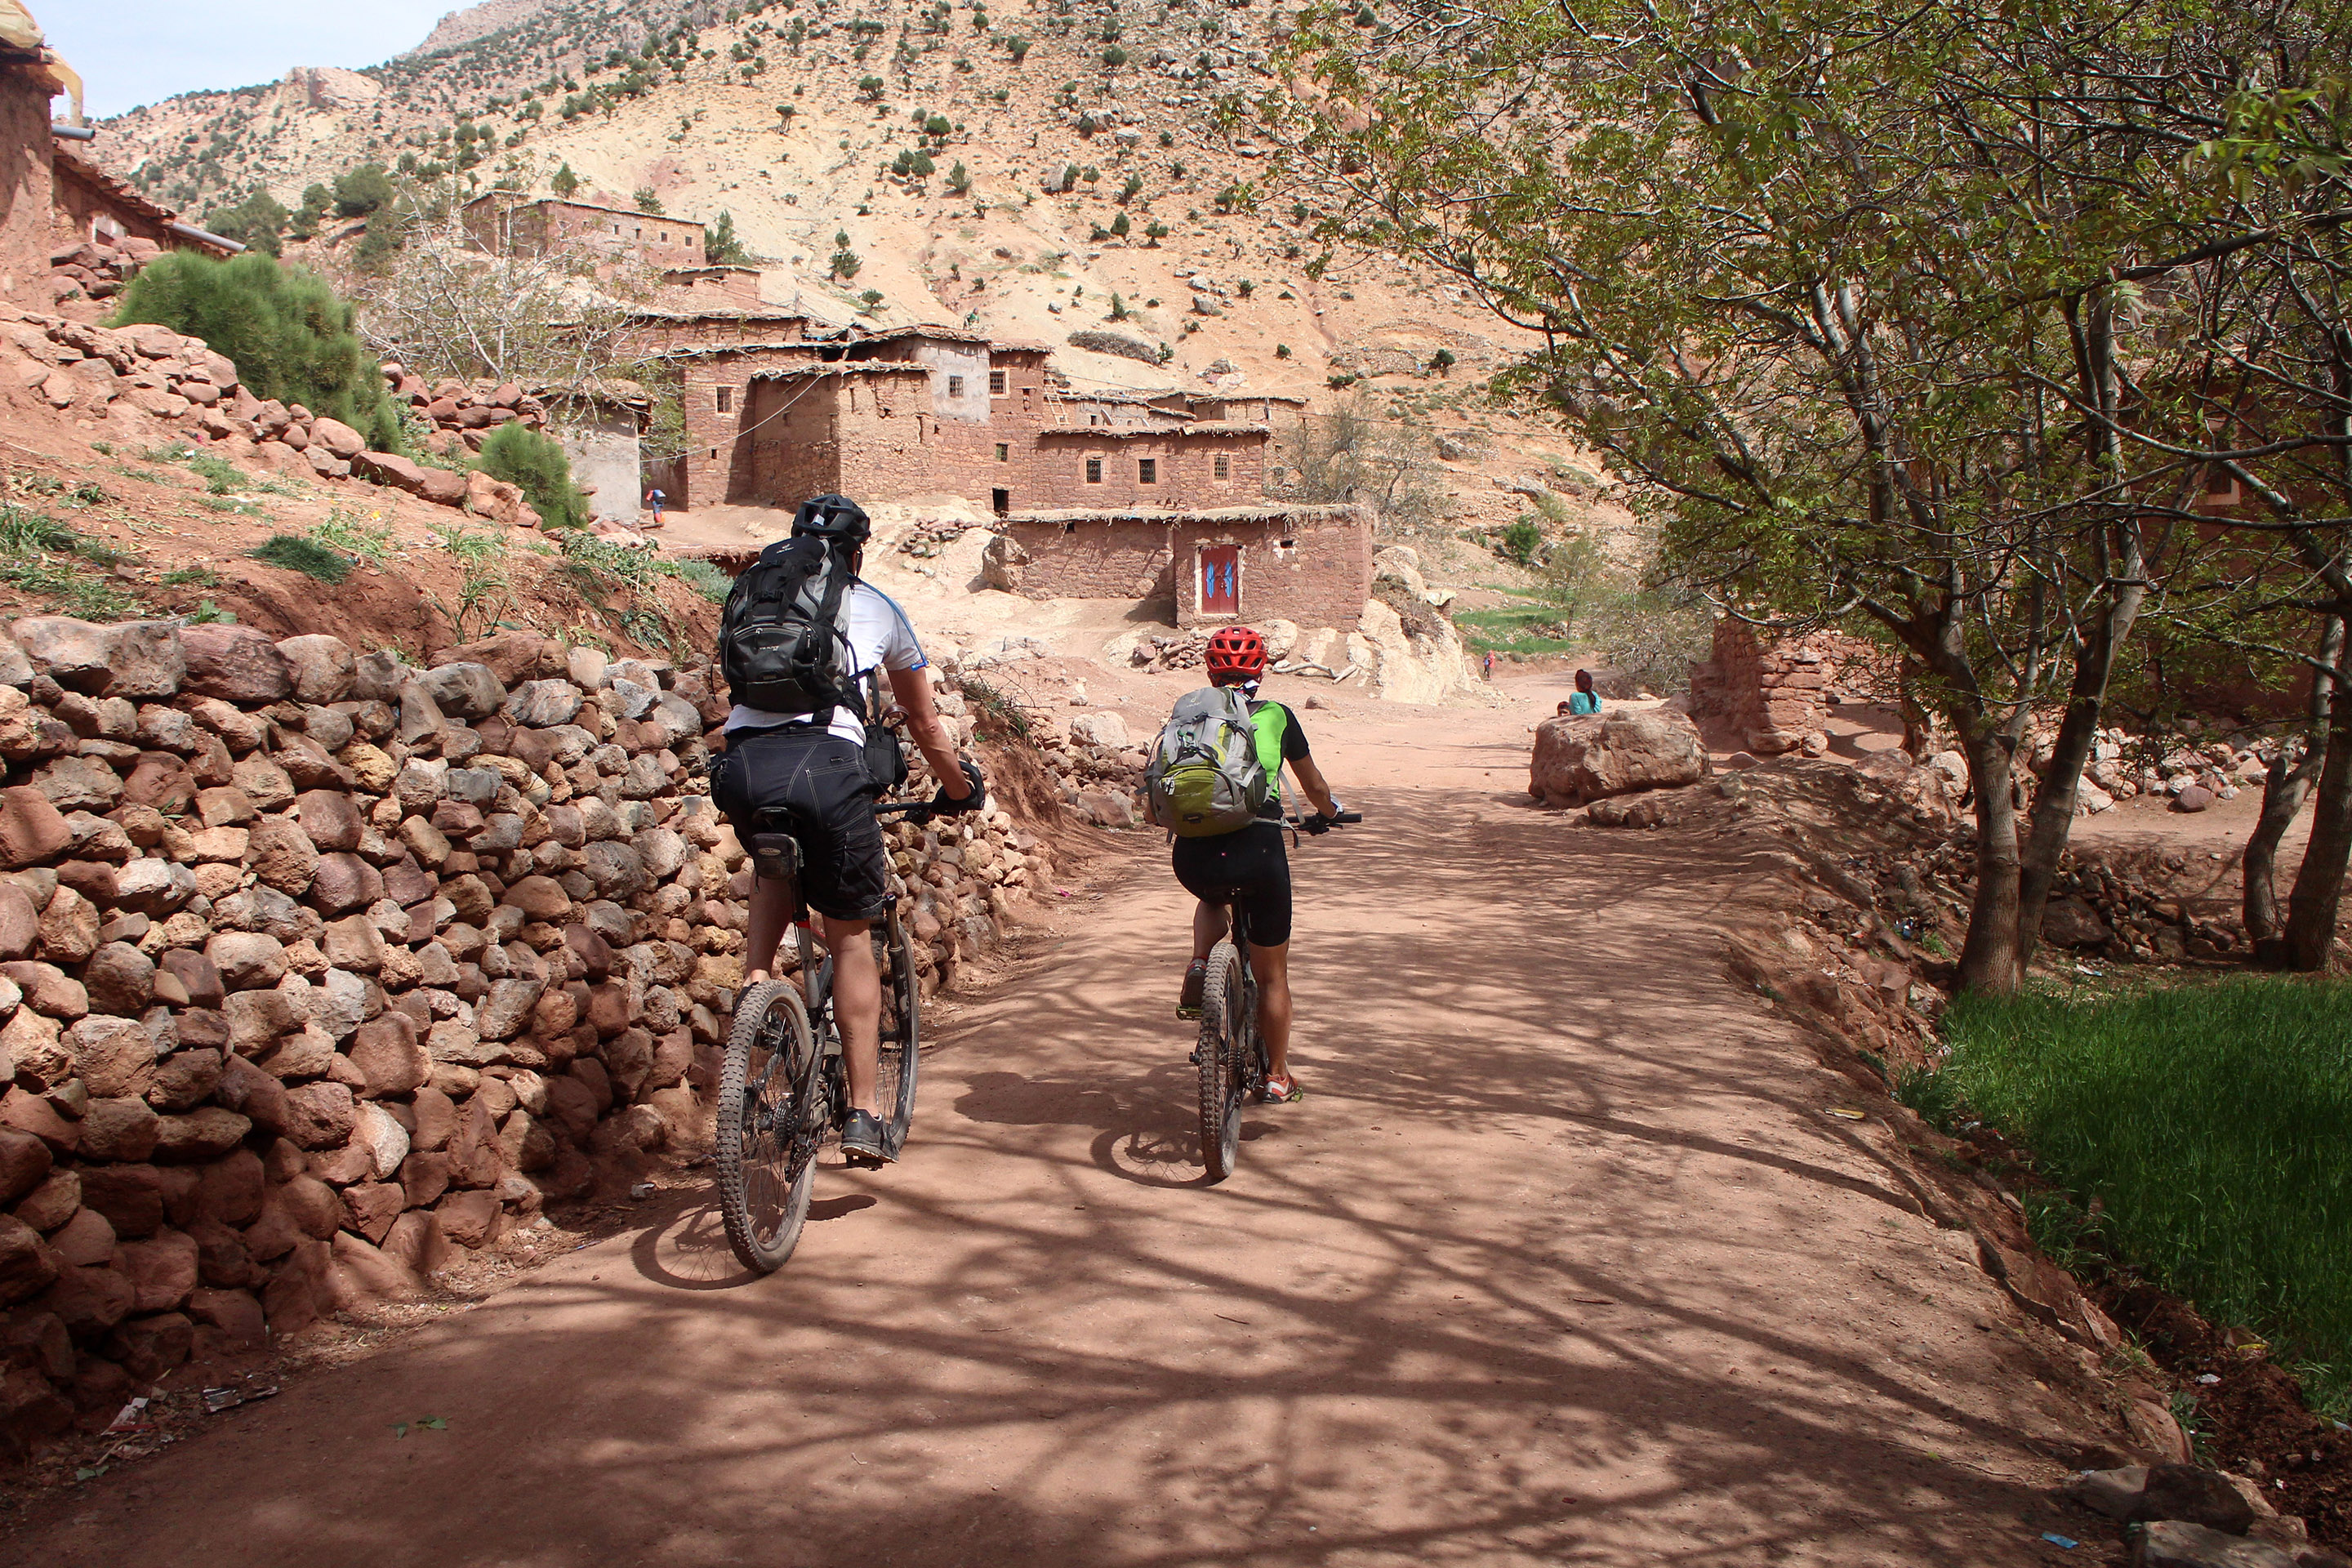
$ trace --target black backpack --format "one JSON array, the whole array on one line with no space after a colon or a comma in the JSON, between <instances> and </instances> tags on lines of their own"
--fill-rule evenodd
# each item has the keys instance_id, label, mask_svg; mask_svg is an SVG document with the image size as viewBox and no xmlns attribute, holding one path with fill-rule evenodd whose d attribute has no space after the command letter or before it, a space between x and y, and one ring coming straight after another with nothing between
<instances>
[{"instance_id":1,"label":"black backpack","mask_svg":"<svg viewBox=\"0 0 2352 1568\"><path fill-rule=\"evenodd\" d=\"M849 641L845 599L855 580L845 552L837 552L821 537L797 535L773 542L737 579L723 611L717 658L735 702L772 712L816 714L821 723L827 710L845 706L863 722L865 712Z\"/></svg>"}]
</instances>

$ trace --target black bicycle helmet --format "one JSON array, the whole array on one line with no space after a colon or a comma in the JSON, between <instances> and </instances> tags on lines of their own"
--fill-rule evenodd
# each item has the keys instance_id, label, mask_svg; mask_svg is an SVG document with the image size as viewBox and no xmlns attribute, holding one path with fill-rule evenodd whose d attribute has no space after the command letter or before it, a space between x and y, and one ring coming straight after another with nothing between
<instances>
[{"instance_id":1,"label":"black bicycle helmet","mask_svg":"<svg viewBox=\"0 0 2352 1568\"><path fill-rule=\"evenodd\" d=\"M827 494L803 501L797 510L792 528L793 534L816 536L849 549L862 546L871 535L871 524L866 513L856 502L837 494Z\"/></svg>"}]
</instances>

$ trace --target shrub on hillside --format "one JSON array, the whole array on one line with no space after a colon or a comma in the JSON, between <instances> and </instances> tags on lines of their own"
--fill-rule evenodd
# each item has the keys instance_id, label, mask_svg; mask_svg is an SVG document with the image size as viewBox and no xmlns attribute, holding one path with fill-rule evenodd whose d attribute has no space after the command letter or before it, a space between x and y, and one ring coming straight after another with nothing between
<instances>
[{"instance_id":1,"label":"shrub on hillside","mask_svg":"<svg viewBox=\"0 0 2352 1568\"><path fill-rule=\"evenodd\" d=\"M475 466L493 477L517 485L548 528L583 528L590 521L589 497L572 481L568 458L559 442L516 421L499 426L485 438Z\"/></svg>"},{"instance_id":2,"label":"shrub on hillside","mask_svg":"<svg viewBox=\"0 0 2352 1568\"><path fill-rule=\"evenodd\" d=\"M303 405L362 430L373 430L387 400L377 365L352 329L352 309L323 279L303 268L283 265L270 256L252 251L223 261L177 250L156 258L131 282L111 324L157 323L202 339L236 364L242 382L258 396Z\"/></svg>"}]
</instances>

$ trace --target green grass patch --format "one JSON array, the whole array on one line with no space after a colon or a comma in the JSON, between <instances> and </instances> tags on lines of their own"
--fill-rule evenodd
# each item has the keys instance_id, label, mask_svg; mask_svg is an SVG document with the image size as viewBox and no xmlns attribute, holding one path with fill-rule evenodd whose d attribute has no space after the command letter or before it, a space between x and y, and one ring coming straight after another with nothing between
<instances>
[{"instance_id":1,"label":"green grass patch","mask_svg":"<svg viewBox=\"0 0 2352 1568\"><path fill-rule=\"evenodd\" d=\"M2259 1329L2305 1359L2306 1389L2315 1404L2340 1412L2352 1398L2352 1291L2345 1288L2352 1247L2352 983L2265 977L2087 999L2050 993L1956 999L1945 1021L1952 1051L1936 1096L1962 1095L1969 1110L2033 1151L2037 1171L2063 1189L2030 1213L2038 1239L2057 1257L2096 1247L2196 1303L2211 1318Z\"/></svg>"},{"instance_id":2,"label":"green grass patch","mask_svg":"<svg viewBox=\"0 0 2352 1568\"><path fill-rule=\"evenodd\" d=\"M309 537L327 548L355 558L382 572L392 563L399 547L391 529L367 526L340 508L331 510L329 518L309 530Z\"/></svg>"},{"instance_id":3,"label":"green grass patch","mask_svg":"<svg viewBox=\"0 0 2352 1568\"><path fill-rule=\"evenodd\" d=\"M253 559L298 572L331 584L342 583L352 569L352 560L313 539L279 532L248 552Z\"/></svg>"},{"instance_id":4,"label":"green grass patch","mask_svg":"<svg viewBox=\"0 0 2352 1568\"><path fill-rule=\"evenodd\" d=\"M176 569L164 574L159 580L160 585L166 587L216 587L220 585L220 579L216 572L207 565L197 564Z\"/></svg>"}]
</instances>

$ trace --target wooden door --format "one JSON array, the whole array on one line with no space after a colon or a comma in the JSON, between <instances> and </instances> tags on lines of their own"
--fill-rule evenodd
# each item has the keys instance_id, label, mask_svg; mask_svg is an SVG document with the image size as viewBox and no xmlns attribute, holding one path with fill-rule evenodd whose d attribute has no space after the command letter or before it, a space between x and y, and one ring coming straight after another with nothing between
<instances>
[{"instance_id":1,"label":"wooden door","mask_svg":"<svg viewBox=\"0 0 2352 1568\"><path fill-rule=\"evenodd\" d=\"M1200 552L1200 608L1202 614L1239 614L1238 573L1239 547L1234 545L1203 546Z\"/></svg>"}]
</instances>

